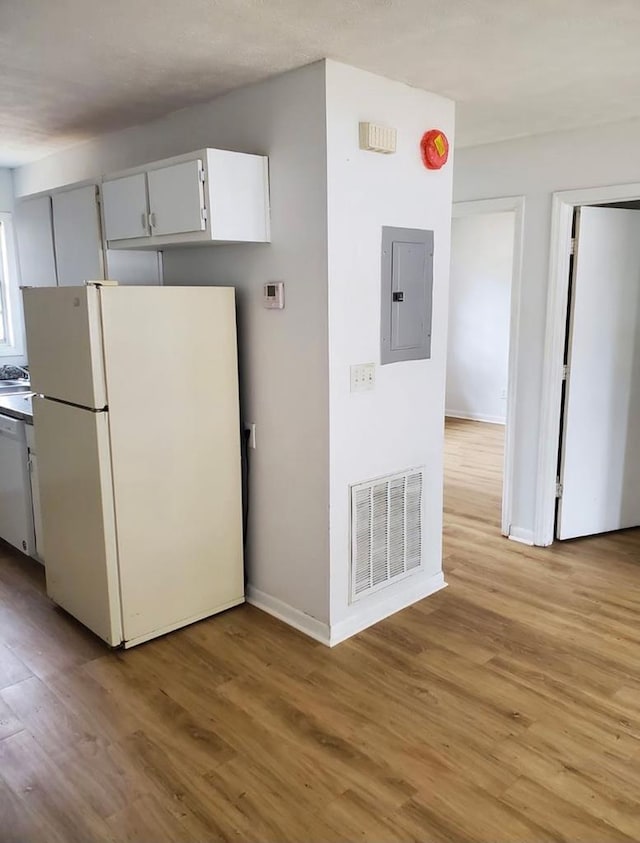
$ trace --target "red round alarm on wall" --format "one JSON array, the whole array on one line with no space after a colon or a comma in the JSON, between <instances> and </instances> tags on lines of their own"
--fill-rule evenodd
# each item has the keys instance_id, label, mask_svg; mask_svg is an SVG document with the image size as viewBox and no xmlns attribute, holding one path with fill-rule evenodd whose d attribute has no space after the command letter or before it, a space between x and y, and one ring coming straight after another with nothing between
<instances>
[{"instance_id":1,"label":"red round alarm on wall","mask_svg":"<svg viewBox=\"0 0 640 843\"><path fill-rule=\"evenodd\" d=\"M449 143L445 133L438 129L432 129L423 134L420 144L422 159L425 167L429 169L436 170L440 169L448 160L449 148Z\"/></svg>"}]
</instances>

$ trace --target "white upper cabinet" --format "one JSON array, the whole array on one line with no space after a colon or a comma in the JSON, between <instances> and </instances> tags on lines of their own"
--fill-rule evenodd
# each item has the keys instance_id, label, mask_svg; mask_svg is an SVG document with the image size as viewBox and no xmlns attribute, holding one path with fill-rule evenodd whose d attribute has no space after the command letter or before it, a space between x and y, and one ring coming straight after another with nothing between
<instances>
[{"instance_id":1,"label":"white upper cabinet","mask_svg":"<svg viewBox=\"0 0 640 843\"><path fill-rule=\"evenodd\" d=\"M153 236L202 231L206 229L206 213L203 188L205 173L201 159L196 159L151 170L147 173L151 231Z\"/></svg>"},{"instance_id":2,"label":"white upper cabinet","mask_svg":"<svg viewBox=\"0 0 640 843\"><path fill-rule=\"evenodd\" d=\"M269 199L268 158L254 155L244 155L224 150L208 150L208 186L207 195L212 239L221 242L251 241L256 242L270 242L270 214Z\"/></svg>"},{"instance_id":3,"label":"white upper cabinet","mask_svg":"<svg viewBox=\"0 0 640 843\"><path fill-rule=\"evenodd\" d=\"M133 175L104 181L102 185L102 194L105 235L106 241L149 237L147 192L146 177L144 173L138 173Z\"/></svg>"},{"instance_id":4,"label":"white upper cabinet","mask_svg":"<svg viewBox=\"0 0 640 843\"><path fill-rule=\"evenodd\" d=\"M124 284L162 284L162 264L158 255L141 256L140 250L158 253L169 247L191 244L238 243L265 243L270 241L268 159L264 156L208 148L102 177L101 184L69 185L45 195L24 198L16 206L16 224L22 286L82 285L85 281L109 278Z\"/></svg>"},{"instance_id":5,"label":"white upper cabinet","mask_svg":"<svg viewBox=\"0 0 640 843\"><path fill-rule=\"evenodd\" d=\"M62 188L49 195L42 195L18 201L15 215L22 286L68 286L81 285L88 281L110 278L124 285L158 285L162 283L161 257L157 250L137 250L117 251L105 249L100 216L100 206L97 183ZM127 231L127 236L138 237L146 231L141 222L142 213L147 221L146 198L146 176L144 174L110 183L107 189L111 222L117 225L127 225L136 184L142 187L143 198L140 211L134 219L138 226Z\"/></svg>"},{"instance_id":6,"label":"white upper cabinet","mask_svg":"<svg viewBox=\"0 0 640 843\"><path fill-rule=\"evenodd\" d=\"M104 267L102 243L96 185L88 185L52 194L54 239L58 281L59 286L83 285L85 281L104 279Z\"/></svg>"},{"instance_id":7,"label":"white upper cabinet","mask_svg":"<svg viewBox=\"0 0 640 843\"><path fill-rule=\"evenodd\" d=\"M133 170L105 177L102 188L106 240L109 249L150 248L158 249L173 245L219 243L270 242L268 174L268 159L263 156L212 149L203 149L190 154L151 163Z\"/></svg>"},{"instance_id":8,"label":"white upper cabinet","mask_svg":"<svg viewBox=\"0 0 640 843\"><path fill-rule=\"evenodd\" d=\"M55 286L57 283L52 221L51 198L47 196L41 196L20 201L16 204L15 217L21 284L25 286Z\"/></svg>"}]
</instances>

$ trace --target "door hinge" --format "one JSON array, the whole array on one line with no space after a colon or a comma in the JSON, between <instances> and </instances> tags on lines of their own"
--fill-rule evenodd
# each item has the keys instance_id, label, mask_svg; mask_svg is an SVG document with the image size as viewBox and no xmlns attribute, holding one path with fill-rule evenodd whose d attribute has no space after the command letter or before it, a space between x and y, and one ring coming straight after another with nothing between
<instances>
[{"instance_id":1,"label":"door hinge","mask_svg":"<svg viewBox=\"0 0 640 843\"><path fill-rule=\"evenodd\" d=\"M570 241L570 250L569 254L571 255L575 255L576 245L576 238L572 237Z\"/></svg>"},{"instance_id":2,"label":"door hinge","mask_svg":"<svg viewBox=\"0 0 640 843\"><path fill-rule=\"evenodd\" d=\"M569 369L568 363L563 365L562 374L562 380L565 381L568 379Z\"/></svg>"},{"instance_id":3,"label":"door hinge","mask_svg":"<svg viewBox=\"0 0 640 843\"><path fill-rule=\"evenodd\" d=\"M561 499L563 494L563 486L559 479L559 477L556 482L556 487L555 496L557 499Z\"/></svg>"},{"instance_id":4,"label":"door hinge","mask_svg":"<svg viewBox=\"0 0 640 843\"><path fill-rule=\"evenodd\" d=\"M207 219L207 209L205 208L201 208L201 216L202 222L206 223Z\"/></svg>"},{"instance_id":5,"label":"door hinge","mask_svg":"<svg viewBox=\"0 0 640 843\"><path fill-rule=\"evenodd\" d=\"M204 184L206 180L205 171L203 168L200 168L198 172L198 177L200 182Z\"/></svg>"}]
</instances>

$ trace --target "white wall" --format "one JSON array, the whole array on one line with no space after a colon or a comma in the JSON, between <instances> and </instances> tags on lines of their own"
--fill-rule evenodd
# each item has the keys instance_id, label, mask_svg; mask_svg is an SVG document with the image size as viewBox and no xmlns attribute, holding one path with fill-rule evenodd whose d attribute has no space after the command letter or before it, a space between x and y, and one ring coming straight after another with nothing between
<instances>
[{"instance_id":1,"label":"white wall","mask_svg":"<svg viewBox=\"0 0 640 843\"><path fill-rule=\"evenodd\" d=\"M458 150L454 174L454 201L461 201L519 195L525 195L521 316L520 323L520 353L517 367L518 391L514 429L515 443L515 474L512 524L520 531L533 531L535 520L535 484L536 480L548 277L552 192L561 190L640 182L640 119L612 125L546 135Z\"/></svg>"},{"instance_id":2,"label":"white wall","mask_svg":"<svg viewBox=\"0 0 640 843\"><path fill-rule=\"evenodd\" d=\"M328 379L325 83L323 63L318 63L137 127L112 134L21 168L16 174L17 193L30 193L207 146L213 146L270 155L272 245L215 246L164 252L165 283L236 285L238 296L243 413L246 420L257 424L257 449L251 452L251 490L249 554L249 581L254 588L325 623L329 621L328 514ZM262 309L262 283L279 278L286 283L286 309L281 312Z\"/></svg>"},{"instance_id":3,"label":"white wall","mask_svg":"<svg viewBox=\"0 0 640 843\"><path fill-rule=\"evenodd\" d=\"M513 211L470 215L452 219L446 398L446 415L499 423L505 423L509 341L510 297L512 279L515 215Z\"/></svg>"},{"instance_id":4,"label":"white wall","mask_svg":"<svg viewBox=\"0 0 640 843\"><path fill-rule=\"evenodd\" d=\"M12 170L5 168L0 168L0 212L12 212L14 204L13 193Z\"/></svg>"},{"instance_id":5,"label":"white wall","mask_svg":"<svg viewBox=\"0 0 640 843\"><path fill-rule=\"evenodd\" d=\"M209 145L256 150L270 155L272 245L234 246L164 250L164 283L215 283L235 286L238 296L243 415L246 421L256 423L256 450L251 452L251 491L249 545L249 578L252 588L293 608L327 624L329 620L328 511L328 416L326 154L324 67L318 64L239 91L212 103ZM282 311L266 310L262 305L263 284L269 280L284 280L286 308Z\"/></svg>"},{"instance_id":6,"label":"white wall","mask_svg":"<svg viewBox=\"0 0 640 843\"><path fill-rule=\"evenodd\" d=\"M331 534L331 633L336 638L442 585L441 558L443 422L452 176L452 163L439 171L426 171L418 154L420 137L427 128L439 127L453 140L455 107L451 101L335 62L327 62L327 86L330 386ZM349 484L420 465L426 466L424 505L425 543L423 572L350 607L349 602ZM435 235L432 359L376 366L376 386L372 392L350 394L350 365L380 360L380 270L382 225L434 229ZM386 156L358 149L358 122L362 120L381 122L398 128L397 153Z\"/></svg>"}]
</instances>

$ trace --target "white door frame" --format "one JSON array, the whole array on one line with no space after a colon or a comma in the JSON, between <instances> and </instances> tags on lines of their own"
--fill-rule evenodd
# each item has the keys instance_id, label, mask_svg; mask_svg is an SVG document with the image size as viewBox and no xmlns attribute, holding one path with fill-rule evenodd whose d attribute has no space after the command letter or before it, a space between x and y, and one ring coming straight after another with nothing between
<instances>
[{"instance_id":1,"label":"white door frame","mask_svg":"<svg viewBox=\"0 0 640 843\"><path fill-rule=\"evenodd\" d=\"M555 516L557 469L559 443L565 338L568 301L571 238L574 209L582 205L602 204L640 199L640 183L633 183L558 192L553 193L550 252L549 285L547 303L546 327L536 492L536 512L534 542L541 547L553 544L555 534Z\"/></svg>"},{"instance_id":2,"label":"white door frame","mask_svg":"<svg viewBox=\"0 0 640 843\"><path fill-rule=\"evenodd\" d=\"M453 203L452 212L453 219L482 214L506 212L514 212L514 241L512 279L511 284L507 398L503 476L501 532L505 536L519 540L519 536L511 536L514 461L517 390L517 363L519 356L522 263L525 196L515 196Z\"/></svg>"}]
</instances>

